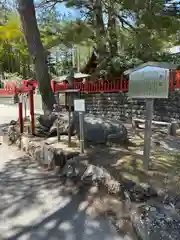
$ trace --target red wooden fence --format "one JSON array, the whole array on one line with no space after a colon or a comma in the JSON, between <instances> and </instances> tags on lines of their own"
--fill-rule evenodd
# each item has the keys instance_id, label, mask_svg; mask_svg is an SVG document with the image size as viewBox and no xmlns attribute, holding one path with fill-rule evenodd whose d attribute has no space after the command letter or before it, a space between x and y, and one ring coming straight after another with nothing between
<instances>
[{"instance_id":1,"label":"red wooden fence","mask_svg":"<svg viewBox=\"0 0 180 240\"><path fill-rule=\"evenodd\" d=\"M66 83L64 84L56 83L55 86L55 92L62 91L69 89L78 89L82 92L94 93L101 92L127 92L128 90L128 80L116 80L114 81L109 82L107 81L100 81L92 83L74 83L73 86L70 86L70 85Z\"/></svg>"},{"instance_id":2,"label":"red wooden fence","mask_svg":"<svg viewBox=\"0 0 180 240\"><path fill-rule=\"evenodd\" d=\"M121 78L113 81L106 81L100 80L95 82L87 83L79 82L74 82L73 86L71 86L67 83L62 82L60 83L53 80L51 81L51 85L53 92L60 92L69 89L78 89L82 92L94 93L103 92L127 92L128 90L128 85L129 81L122 76ZM180 89L180 70L175 70L177 71L170 71L170 75L169 88L171 90ZM0 95L12 95L16 92L18 88L13 84L7 84L4 89L0 89ZM35 87L39 86L36 80L24 80L23 82L23 86L24 92L28 92L28 89L27 84L29 83Z\"/></svg>"},{"instance_id":3,"label":"red wooden fence","mask_svg":"<svg viewBox=\"0 0 180 240\"><path fill-rule=\"evenodd\" d=\"M18 94L23 93L27 93L32 90L32 87L25 87L19 88L13 87L15 88L6 89L8 88L0 89L0 96L9 96L13 95L17 93Z\"/></svg>"}]
</instances>

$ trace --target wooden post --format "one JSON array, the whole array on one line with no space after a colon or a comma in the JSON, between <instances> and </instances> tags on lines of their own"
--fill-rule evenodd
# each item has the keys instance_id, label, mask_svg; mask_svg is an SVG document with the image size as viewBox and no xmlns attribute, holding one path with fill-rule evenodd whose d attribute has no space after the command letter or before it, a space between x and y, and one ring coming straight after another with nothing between
<instances>
[{"instance_id":1,"label":"wooden post","mask_svg":"<svg viewBox=\"0 0 180 240\"><path fill-rule=\"evenodd\" d=\"M85 146L84 141L84 113L83 112L79 112L79 122L80 136L80 153L84 153Z\"/></svg>"},{"instance_id":2,"label":"wooden post","mask_svg":"<svg viewBox=\"0 0 180 240\"><path fill-rule=\"evenodd\" d=\"M28 120L27 119L27 101L26 96L23 96L24 110L24 121Z\"/></svg>"},{"instance_id":3,"label":"wooden post","mask_svg":"<svg viewBox=\"0 0 180 240\"><path fill-rule=\"evenodd\" d=\"M56 81L55 80L51 80L51 87L54 94L56 90Z\"/></svg>"},{"instance_id":4,"label":"wooden post","mask_svg":"<svg viewBox=\"0 0 180 240\"><path fill-rule=\"evenodd\" d=\"M32 89L29 93L30 108L30 114L31 128L31 134L34 135L35 133L35 118L34 114L35 116L34 109L34 93Z\"/></svg>"},{"instance_id":5,"label":"wooden post","mask_svg":"<svg viewBox=\"0 0 180 240\"><path fill-rule=\"evenodd\" d=\"M59 107L60 104L59 97L59 93L56 93L55 96L56 102Z\"/></svg>"},{"instance_id":6,"label":"wooden post","mask_svg":"<svg viewBox=\"0 0 180 240\"><path fill-rule=\"evenodd\" d=\"M59 143L61 139L60 134L60 117L58 112L58 117L57 121L58 119L57 126L57 139Z\"/></svg>"},{"instance_id":7,"label":"wooden post","mask_svg":"<svg viewBox=\"0 0 180 240\"><path fill-rule=\"evenodd\" d=\"M22 134L24 129L23 114L23 108L22 101L22 97L23 96L19 95L19 100L18 104L19 116L20 129L20 133Z\"/></svg>"},{"instance_id":8,"label":"wooden post","mask_svg":"<svg viewBox=\"0 0 180 240\"><path fill-rule=\"evenodd\" d=\"M150 159L151 140L152 131L151 127L152 127L153 108L153 99L147 99L146 102L146 116L145 125L144 142L144 153L143 166L144 170L146 170L147 171L149 167Z\"/></svg>"},{"instance_id":9,"label":"wooden post","mask_svg":"<svg viewBox=\"0 0 180 240\"><path fill-rule=\"evenodd\" d=\"M176 136L176 133L177 125L176 121L172 121L172 122L169 127L169 134L172 136Z\"/></svg>"},{"instance_id":10,"label":"wooden post","mask_svg":"<svg viewBox=\"0 0 180 240\"><path fill-rule=\"evenodd\" d=\"M71 121L71 93L69 93L68 96L68 127L69 125L68 130L68 147L70 147L71 143L71 127L70 129Z\"/></svg>"},{"instance_id":11,"label":"wooden post","mask_svg":"<svg viewBox=\"0 0 180 240\"><path fill-rule=\"evenodd\" d=\"M85 103L84 99L75 99L74 102L74 111L79 113L79 125L80 141L80 153L84 153L85 147L86 147L85 144L84 127L84 117L85 107Z\"/></svg>"}]
</instances>

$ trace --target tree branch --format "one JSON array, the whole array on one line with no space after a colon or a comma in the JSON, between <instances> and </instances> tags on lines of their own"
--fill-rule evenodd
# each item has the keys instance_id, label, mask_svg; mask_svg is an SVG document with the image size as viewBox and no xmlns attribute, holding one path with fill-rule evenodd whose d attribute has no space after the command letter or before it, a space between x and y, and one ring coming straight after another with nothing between
<instances>
[{"instance_id":1,"label":"tree branch","mask_svg":"<svg viewBox=\"0 0 180 240\"><path fill-rule=\"evenodd\" d=\"M136 31L135 27L132 25L122 17L119 15L117 15L117 17L122 24L124 25L124 24L128 26L134 31Z\"/></svg>"},{"instance_id":2,"label":"tree branch","mask_svg":"<svg viewBox=\"0 0 180 240\"><path fill-rule=\"evenodd\" d=\"M36 8L47 7L48 4L48 7L56 7L54 6L60 3L63 3L65 1L63 0L42 0L42 2L38 4L36 4Z\"/></svg>"}]
</instances>

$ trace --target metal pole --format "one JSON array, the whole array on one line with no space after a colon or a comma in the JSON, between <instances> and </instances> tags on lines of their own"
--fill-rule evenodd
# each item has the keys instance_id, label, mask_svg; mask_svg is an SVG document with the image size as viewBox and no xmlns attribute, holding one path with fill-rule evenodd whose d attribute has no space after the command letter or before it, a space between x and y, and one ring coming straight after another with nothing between
<instances>
[{"instance_id":1,"label":"metal pole","mask_svg":"<svg viewBox=\"0 0 180 240\"><path fill-rule=\"evenodd\" d=\"M144 170L148 170L150 161L150 157L151 141L152 131L151 126L152 128L153 109L153 99L147 99L146 102L146 116L145 125L144 142L144 153L143 166Z\"/></svg>"},{"instance_id":2,"label":"metal pole","mask_svg":"<svg viewBox=\"0 0 180 240\"><path fill-rule=\"evenodd\" d=\"M84 142L84 113L83 112L79 112L79 121L80 135L80 153L84 153L84 147L85 149Z\"/></svg>"}]
</instances>

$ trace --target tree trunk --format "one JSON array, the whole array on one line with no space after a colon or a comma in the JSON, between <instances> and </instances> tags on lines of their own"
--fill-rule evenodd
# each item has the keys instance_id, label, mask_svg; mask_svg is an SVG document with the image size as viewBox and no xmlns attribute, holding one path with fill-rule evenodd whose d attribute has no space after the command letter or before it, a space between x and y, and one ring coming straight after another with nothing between
<instances>
[{"instance_id":1,"label":"tree trunk","mask_svg":"<svg viewBox=\"0 0 180 240\"><path fill-rule=\"evenodd\" d=\"M106 32L103 19L103 15L102 4L101 0L95 0L93 8L94 8L94 28L96 31L96 35L97 51L99 56L98 59L98 66L103 61L106 56L107 58L107 50L106 43L107 41L106 36Z\"/></svg>"},{"instance_id":2,"label":"tree trunk","mask_svg":"<svg viewBox=\"0 0 180 240\"><path fill-rule=\"evenodd\" d=\"M29 51L33 59L35 68L36 77L39 83L39 89L42 99L42 103L43 109L45 114L49 114L52 112L55 101L54 95L51 88L49 72L48 71L47 58L44 47L43 46L40 37L40 33L38 28L37 23L35 12L34 1L32 0L17 0L18 4L18 10L21 18L22 26L27 43Z\"/></svg>"},{"instance_id":3,"label":"tree trunk","mask_svg":"<svg viewBox=\"0 0 180 240\"><path fill-rule=\"evenodd\" d=\"M118 48L117 39L117 35L116 22L116 18L114 12L115 14L115 5L114 7L115 3L112 1L109 2L108 13L108 25L109 41L109 45L111 57L113 57L117 55Z\"/></svg>"}]
</instances>

